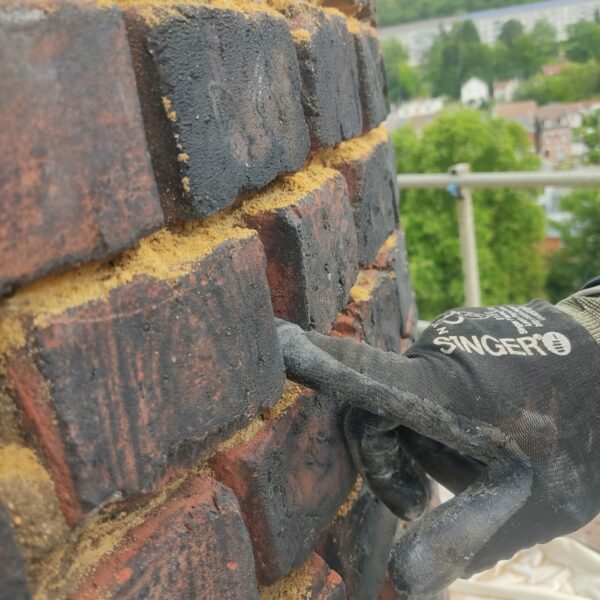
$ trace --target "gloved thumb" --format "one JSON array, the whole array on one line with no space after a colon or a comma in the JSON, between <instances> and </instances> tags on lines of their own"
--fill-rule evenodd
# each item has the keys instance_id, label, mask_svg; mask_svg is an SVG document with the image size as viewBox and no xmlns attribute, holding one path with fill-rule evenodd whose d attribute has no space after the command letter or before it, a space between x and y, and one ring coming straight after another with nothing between
<instances>
[{"instance_id":1,"label":"gloved thumb","mask_svg":"<svg viewBox=\"0 0 600 600\"><path fill-rule=\"evenodd\" d=\"M469 565L478 554L490 548L490 564L507 557L493 555L493 543L488 546L494 535L525 503L530 493L532 477L528 465L498 461L489 466L485 473L462 493L411 523L392 551L389 570L393 584L400 592L413 596L430 596L442 590L458 578L469 575Z\"/></svg>"}]
</instances>

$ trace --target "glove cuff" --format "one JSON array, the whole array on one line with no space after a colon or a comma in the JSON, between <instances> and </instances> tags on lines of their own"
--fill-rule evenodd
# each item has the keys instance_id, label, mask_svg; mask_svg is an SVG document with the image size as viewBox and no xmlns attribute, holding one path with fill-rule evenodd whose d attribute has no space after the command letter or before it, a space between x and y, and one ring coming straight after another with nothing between
<instances>
[{"instance_id":1,"label":"glove cuff","mask_svg":"<svg viewBox=\"0 0 600 600\"><path fill-rule=\"evenodd\" d=\"M596 291L600 294L600 288L594 288L573 295L557 304L557 307L577 321L586 329L597 343L600 344L600 296L587 295L587 293Z\"/></svg>"}]
</instances>

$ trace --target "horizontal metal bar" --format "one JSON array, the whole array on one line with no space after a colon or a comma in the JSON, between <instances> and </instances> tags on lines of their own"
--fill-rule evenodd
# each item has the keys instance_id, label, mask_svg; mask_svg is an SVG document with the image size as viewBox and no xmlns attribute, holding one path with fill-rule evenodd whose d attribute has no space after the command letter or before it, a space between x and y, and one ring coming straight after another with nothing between
<instances>
[{"instance_id":1,"label":"horizontal metal bar","mask_svg":"<svg viewBox=\"0 0 600 600\"><path fill-rule=\"evenodd\" d=\"M444 189L452 184L464 188L515 188L538 187L600 187L600 171L581 171L535 172L506 172L470 173L462 175L444 174L406 174L398 175L397 180L401 189Z\"/></svg>"}]
</instances>

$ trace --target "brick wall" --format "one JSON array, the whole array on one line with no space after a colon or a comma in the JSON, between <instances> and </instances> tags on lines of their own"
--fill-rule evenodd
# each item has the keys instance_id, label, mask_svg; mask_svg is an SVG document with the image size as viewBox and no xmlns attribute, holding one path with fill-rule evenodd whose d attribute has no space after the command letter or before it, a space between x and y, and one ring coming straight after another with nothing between
<instances>
[{"instance_id":1,"label":"brick wall","mask_svg":"<svg viewBox=\"0 0 600 600\"><path fill-rule=\"evenodd\" d=\"M397 209L393 150L382 124L388 109L379 47L373 26L373 3L368 0L324 0L325 7L297 1L203 0L6 0L0 8L0 122L0 396L0 600L43 599L368 599L397 597L384 581L388 554L398 523L358 480L340 428L340 405L286 381L273 316L399 352L409 346L416 314Z\"/></svg>"}]
</instances>

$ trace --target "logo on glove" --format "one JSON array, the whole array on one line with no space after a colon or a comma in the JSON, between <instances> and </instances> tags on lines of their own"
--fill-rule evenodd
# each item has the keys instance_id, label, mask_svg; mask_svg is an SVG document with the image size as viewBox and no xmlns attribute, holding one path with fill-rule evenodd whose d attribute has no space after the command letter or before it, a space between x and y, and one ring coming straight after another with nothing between
<instances>
[{"instance_id":1,"label":"logo on glove","mask_svg":"<svg viewBox=\"0 0 600 600\"><path fill-rule=\"evenodd\" d=\"M548 332L542 335L538 333L532 335L513 338L496 338L490 335L476 336L438 336L433 341L434 345L438 346L443 354L450 355L457 350L472 354L486 355L495 357L508 355L523 356L546 356L550 353L559 356L565 356L571 353L572 347L570 340L563 334L556 332Z\"/></svg>"}]
</instances>

